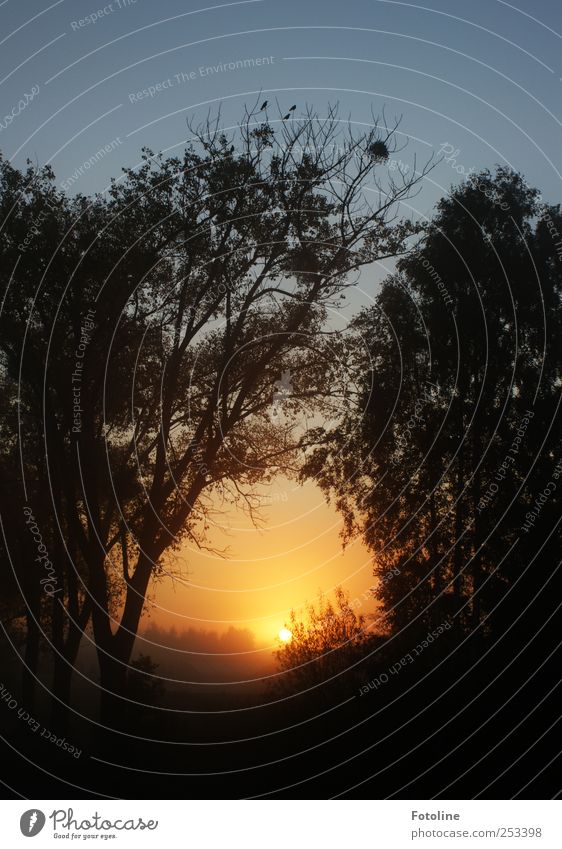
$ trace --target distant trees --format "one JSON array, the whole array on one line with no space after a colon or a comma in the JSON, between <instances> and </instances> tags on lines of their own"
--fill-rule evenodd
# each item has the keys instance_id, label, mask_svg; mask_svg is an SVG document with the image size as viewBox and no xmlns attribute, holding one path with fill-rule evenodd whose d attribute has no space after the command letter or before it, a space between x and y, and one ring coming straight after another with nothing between
<instances>
[{"instance_id":1,"label":"distant trees","mask_svg":"<svg viewBox=\"0 0 562 849\"><path fill-rule=\"evenodd\" d=\"M514 619L533 585L522 573L546 579L558 558L560 490L555 477L562 446L558 405L561 380L561 248L562 218L559 207L547 207L519 175L503 168L475 175L440 202L416 249L398 261L396 273L387 278L374 307L362 312L354 322L353 358L355 378L360 387L357 404L350 404L338 427L316 434L324 443L309 460L304 474L316 480L345 516L347 534L361 533L373 553L377 595L395 629L436 626L451 616L462 633L481 628L484 633ZM544 538L533 540L523 524L538 496ZM548 481L555 484L542 496Z\"/></svg>"},{"instance_id":2,"label":"distant trees","mask_svg":"<svg viewBox=\"0 0 562 849\"><path fill-rule=\"evenodd\" d=\"M210 504L250 499L253 487L279 470L295 469L299 437L290 421L277 425L269 415L275 384L283 370L291 370L292 393L287 410L302 402L321 411L329 401L323 380L326 366L319 344L328 310L350 284L350 271L401 252L413 227L397 218L398 203L412 193L421 177L381 176L384 158L372 159L372 144L384 145L387 154L395 149L393 129L356 136L341 130L335 111L322 119L311 111L302 119L283 124L279 135L256 113L247 113L237 136L230 138L213 121L193 130L193 139L181 157L164 158L145 151L140 168L126 170L105 196L69 198L56 189L50 169L20 171L0 160L0 245L3 306L0 318L1 369L10 391L17 495L36 515L57 572L57 593L50 599L57 692L67 704L72 667L83 629L91 621L101 674L103 722L110 726L127 723L123 700L127 669L150 581L161 572L163 555L186 539L202 542Z\"/></svg>"}]
</instances>

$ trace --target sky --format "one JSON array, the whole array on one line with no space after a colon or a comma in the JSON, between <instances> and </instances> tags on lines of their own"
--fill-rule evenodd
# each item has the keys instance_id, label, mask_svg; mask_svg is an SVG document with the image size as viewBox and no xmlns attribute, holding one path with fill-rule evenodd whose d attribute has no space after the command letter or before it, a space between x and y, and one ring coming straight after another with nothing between
<instances>
[{"instance_id":1,"label":"sky","mask_svg":"<svg viewBox=\"0 0 562 849\"><path fill-rule=\"evenodd\" d=\"M294 102L299 112L310 103L322 114L328 103L339 102L341 115L360 129L371 125L384 106L388 120L402 116L398 139L405 148L395 156L407 170L445 152L445 157L428 177L407 212L428 216L435 202L470 171L502 164L523 172L530 184L538 186L546 201L556 203L561 196L560 139L562 112L562 4L550 0L519 0L517 6L500 0L427 0L428 5L387 0L242 0L232 3L168 0L74 0L0 0L0 151L18 167L30 160L53 166L59 184L73 193L102 192L124 165L135 167L143 146L171 153L180 152L188 136L186 119L199 119L221 107L223 126L235 126L246 104L270 100L269 120L276 121ZM230 627L251 629L260 647L272 645L290 610L341 583L356 598L372 584L370 555L358 541L342 553L339 518L312 483L303 489L279 479L266 494L266 527L258 532L241 514L231 514L210 531L213 546L230 549L226 558L185 548L181 555L185 581L162 581L157 590L149 621L166 627L226 630ZM384 266L363 279L353 307L371 301ZM94 167L83 165L102 150Z\"/></svg>"},{"instance_id":2,"label":"sky","mask_svg":"<svg viewBox=\"0 0 562 849\"><path fill-rule=\"evenodd\" d=\"M340 537L341 519L333 508L328 508L318 487L311 481L304 486L280 477L272 486L262 489L264 496L261 511L264 521L261 529L256 529L248 517L235 510L225 515L210 532L209 541L227 550L222 557L185 546L186 579L162 581L157 593L159 622L182 630L191 627L206 629L249 628L255 633L258 645L272 645L279 630L287 621L290 609L314 600L321 590L328 594L338 585L343 586L356 601L356 608L364 613L375 609L361 594L375 583L372 574L372 557L359 540L352 542L343 551Z\"/></svg>"},{"instance_id":3,"label":"sky","mask_svg":"<svg viewBox=\"0 0 562 849\"><path fill-rule=\"evenodd\" d=\"M553 200L557 200L562 62L562 7L551 0L525 1L517 7L498 0L478 0L470 4L442 0L428 6L391 0L303 1L247 0L224 4L167 0L77 1L8 0L0 5L2 114L7 114L36 85L40 92L7 128L0 130L0 150L20 165L26 157L52 164L61 182L104 145L114 143L113 151L74 184L74 190L86 193L102 189L123 164L136 164L143 144L155 150L176 150L186 139L185 119L221 105L225 124L236 123L244 105L262 92L284 110L293 103L313 103L320 111L328 101L339 100L344 115L361 125L386 106L388 116L403 115L401 130L409 143L401 158L410 163L416 153L421 161L447 143L458 149L457 163L467 170L501 162L521 170ZM418 201L426 211L457 177L450 164L443 163ZM172 81L153 96L134 98L142 89ZM228 71L228 62L259 59L260 63Z\"/></svg>"}]
</instances>

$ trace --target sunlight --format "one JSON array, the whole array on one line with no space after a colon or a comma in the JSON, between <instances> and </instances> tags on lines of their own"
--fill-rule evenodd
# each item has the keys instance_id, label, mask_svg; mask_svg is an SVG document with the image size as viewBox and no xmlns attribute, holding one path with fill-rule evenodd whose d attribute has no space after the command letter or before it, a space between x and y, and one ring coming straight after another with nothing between
<instances>
[{"instance_id":1,"label":"sunlight","mask_svg":"<svg viewBox=\"0 0 562 849\"><path fill-rule=\"evenodd\" d=\"M288 629L284 627L278 632L278 636L281 641L285 643L289 642L292 638L292 632Z\"/></svg>"}]
</instances>

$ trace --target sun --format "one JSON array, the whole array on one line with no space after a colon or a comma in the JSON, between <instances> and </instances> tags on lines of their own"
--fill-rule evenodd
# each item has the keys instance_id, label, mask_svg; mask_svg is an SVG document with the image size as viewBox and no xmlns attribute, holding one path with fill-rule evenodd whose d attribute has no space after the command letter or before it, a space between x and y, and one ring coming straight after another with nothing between
<instances>
[{"instance_id":1,"label":"sun","mask_svg":"<svg viewBox=\"0 0 562 849\"><path fill-rule=\"evenodd\" d=\"M284 626L278 633L278 636L281 641L285 643L289 642L292 638L292 632Z\"/></svg>"}]
</instances>

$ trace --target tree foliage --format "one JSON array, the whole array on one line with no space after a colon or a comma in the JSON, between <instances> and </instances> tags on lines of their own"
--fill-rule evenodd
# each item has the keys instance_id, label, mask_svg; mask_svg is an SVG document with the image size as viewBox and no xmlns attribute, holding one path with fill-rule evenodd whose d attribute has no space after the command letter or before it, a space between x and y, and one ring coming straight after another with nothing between
<instances>
[{"instance_id":1,"label":"tree foliage","mask_svg":"<svg viewBox=\"0 0 562 849\"><path fill-rule=\"evenodd\" d=\"M346 518L346 534L361 534L373 553L378 597L396 628L434 626L452 616L462 632L482 628L484 632L510 619L532 585L518 580L536 555L536 544L524 527L526 515L548 481L555 481L561 446L558 412L561 365L561 270L555 235L562 233L560 207L547 207L519 175L503 168L475 175L440 202L416 249L397 262L397 272L386 279L374 307L363 312L354 323L353 358L360 391L357 403L350 406L337 427L323 433L324 443L309 460L305 474L316 479ZM540 515L548 536L559 513L560 495L555 483ZM553 565L557 535L547 541L539 562L545 570ZM539 574L541 566L534 562L531 574Z\"/></svg>"},{"instance_id":2,"label":"tree foliage","mask_svg":"<svg viewBox=\"0 0 562 849\"><path fill-rule=\"evenodd\" d=\"M258 113L247 112L237 133L223 133L218 119L192 128L192 138L181 156L167 158L145 149L141 164L113 182L106 195L68 197L57 189L50 168L21 172L0 160L1 272L4 297L0 321L2 367L11 388L24 497L34 506L40 499L60 570L57 620L73 646L62 659L69 669L78 636L91 618L100 667L106 719L113 722L120 709L111 696L124 691L127 668L150 582L163 573L165 554L188 540L204 546L210 512L226 502L251 503L254 487L279 471L297 470L300 436L292 414L282 423L272 422L270 411L276 383L284 370L292 374L292 396L286 403L291 414L300 402L320 413L330 401L324 383L326 364L320 343L328 311L351 284L351 271L402 251L413 226L398 218L399 202L411 195L422 177L378 176L384 160L371 154L374 143L395 150L394 128L355 135L342 127L334 109L323 119L310 110L303 119L283 124L278 134Z\"/></svg>"},{"instance_id":3,"label":"tree foliage","mask_svg":"<svg viewBox=\"0 0 562 849\"><path fill-rule=\"evenodd\" d=\"M302 616L293 610L286 626L291 633L291 639L276 650L276 661L281 673L275 681L273 689L276 694L291 694L306 693L313 698L317 696L323 698L338 692L349 694L351 684L350 679L362 680L359 665L372 642L369 632L369 624L364 614L357 614L350 602L349 597L340 586L334 592L334 603L322 594L316 604L308 604Z\"/></svg>"}]
</instances>

